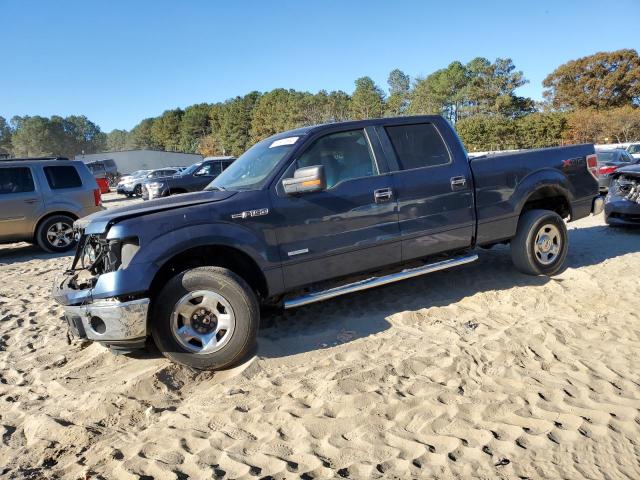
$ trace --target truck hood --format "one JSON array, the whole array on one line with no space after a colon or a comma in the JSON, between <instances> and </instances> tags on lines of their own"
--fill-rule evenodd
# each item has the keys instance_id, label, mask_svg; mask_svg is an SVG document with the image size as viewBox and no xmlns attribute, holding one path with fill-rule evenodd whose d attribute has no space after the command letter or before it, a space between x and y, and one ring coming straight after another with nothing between
<instances>
[{"instance_id":1,"label":"truck hood","mask_svg":"<svg viewBox=\"0 0 640 480\"><path fill-rule=\"evenodd\" d=\"M75 227L83 230L88 234L99 234L103 233L112 225L120 221L127 219L158 212L188 207L200 204L214 203L224 200L233 196L237 192L212 190L214 191L204 191L178 195L152 200L134 205L122 207L114 209L97 212L77 220L74 224Z\"/></svg>"}]
</instances>

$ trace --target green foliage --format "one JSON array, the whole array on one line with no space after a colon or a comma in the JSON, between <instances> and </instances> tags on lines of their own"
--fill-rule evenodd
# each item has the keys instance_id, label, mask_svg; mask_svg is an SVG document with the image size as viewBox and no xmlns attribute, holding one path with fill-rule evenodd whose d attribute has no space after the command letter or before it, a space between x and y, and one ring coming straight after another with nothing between
<instances>
[{"instance_id":1,"label":"green foliage","mask_svg":"<svg viewBox=\"0 0 640 480\"><path fill-rule=\"evenodd\" d=\"M386 101L384 110L386 117L404 115L408 107L411 87L410 81L410 77L400 70L399 69L395 69L390 72L387 82L389 89L389 96Z\"/></svg>"},{"instance_id":2,"label":"green foliage","mask_svg":"<svg viewBox=\"0 0 640 480\"><path fill-rule=\"evenodd\" d=\"M168 151L179 151L180 143L180 133L181 121L185 111L179 109L168 110L155 120L151 129L151 137L155 144L159 145L161 149Z\"/></svg>"},{"instance_id":3,"label":"green foliage","mask_svg":"<svg viewBox=\"0 0 640 480\"><path fill-rule=\"evenodd\" d=\"M351 119L358 119L377 118L382 117L383 113L384 97L384 93L374 82L370 77L361 77L355 81L356 87L351 99L350 112Z\"/></svg>"},{"instance_id":4,"label":"green foliage","mask_svg":"<svg viewBox=\"0 0 640 480\"><path fill-rule=\"evenodd\" d=\"M292 129L300 126L304 124L303 113L303 102L309 94L283 89L276 89L262 95L257 102L253 114L251 125L251 142L254 143L279 132Z\"/></svg>"},{"instance_id":5,"label":"green foliage","mask_svg":"<svg viewBox=\"0 0 640 480\"><path fill-rule=\"evenodd\" d=\"M178 150L183 152L194 153L199 145L199 140L207 135L211 132L211 128L209 116L210 110L210 105L203 103L190 106L185 109L179 125L179 141Z\"/></svg>"},{"instance_id":6,"label":"green foliage","mask_svg":"<svg viewBox=\"0 0 640 480\"><path fill-rule=\"evenodd\" d=\"M72 157L81 153L93 153L104 149L106 144L106 135L94 124L84 116L71 116L64 118L55 115L50 118L38 116L13 117L14 130L11 136L12 154L17 157L26 156L39 156L52 155Z\"/></svg>"},{"instance_id":7,"label":"green foliage","mask_svg":"<svg viewBox=\"0 0 640 480\"><path fill-rule=\"evenodd\" d=\"M485 58L477 57L465 65L457 61L452 63L446 68L437 71L425 78L417 81L412 92L409 112L415 114L440 114L455 124L459 119L473 115L499 115L507 117L516 117L533 111L533 100L515 95L515 90L526 83L522 72L516 71L511 59L497 59L492 63Z\"/></svg>"},{"instance_id":8,"label":"green foliage","mask_svg":"<svg viewBox=\"0 0 640 480\"><path fill-rule=\"evenodd\" d=\"M243 97L237 97L226 102L221 124L220 137L224 153L228 155L238 156L251 146L251 126L253 115L253 111L261 95L260 93L254 91Z\"/></svg>"},{"instance_id":9,"label":"green foliage","mask_svg":"<svg viewBox=\"0 0 640 480\"><path fill-rule=\"evenodd\" d=\"M126 150L128 147L129 133L125 130L115 129L107 134L106 145L106 150L112 152Z\"/></svg>"},{"instance_id":10,"label":"green foliage","mask_svg":"<svg viewBox=\"0 0 640 480\"><path fill-rule=\"evenodd\" d=\"M0 117L0 154L9 154L11 151L11 144L12 132L11 128L9 124L4 117Z\"/></svg>"},{"instance_id":11,"label":"green foliage","mask_svg":"<svg viewBox=\"0 0 640 480\"><path fill-rule=\"evenodd\" d=\"M544 79L543 84L545 88L544 96L554 108L565 110L584 108L594 108L601 109L635 105L640 104L640 58L636 50L630 49L623 49L611 52L601 52L585 57L570 61L560 66Z\"/></svg>"},{"instance_id":12,"label":"green foliage","mask_svg":"<svg viewBox=\"0 0 640 480\"><path fill-rule=\"evenodd\" d=\"M133 149L161 149L163 146L155 142L152 132L155 119L151 118L148 118L143 120L131 130L128 140L128 148Z\"/></svg>"}]
</instances>

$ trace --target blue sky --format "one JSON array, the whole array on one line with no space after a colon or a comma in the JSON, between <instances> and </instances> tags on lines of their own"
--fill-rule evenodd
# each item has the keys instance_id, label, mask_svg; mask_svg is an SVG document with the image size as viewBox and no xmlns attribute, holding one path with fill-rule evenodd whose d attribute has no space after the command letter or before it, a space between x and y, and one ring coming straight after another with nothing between
<instances>
[{"instance_id":1,"label":"blue sky","mask_svg":"<svg viewBox=\"0 0 640 480\"><path fill-rule=\"evenodd\" d=\"M490 0L408 1L254 1L74 0L64 1L0 0L0 29L3 41L0 81L0 116L85 114L105 131L115 128L131 128L143 118L158 115L165 110L202 102L216 102L254 90L265 91L278 87L312 91L341 89L351 93L355 78L368 75L385 89L388 72L397 67L413 77L425 76L455 60L468 61L477 56L510 57L530 82L518 92L540 100L544 76L565 61L600 51L640 47L640 31L635 24L640 15L640 0L533 0L526 2Z\"/></svg>"}]
</instances>

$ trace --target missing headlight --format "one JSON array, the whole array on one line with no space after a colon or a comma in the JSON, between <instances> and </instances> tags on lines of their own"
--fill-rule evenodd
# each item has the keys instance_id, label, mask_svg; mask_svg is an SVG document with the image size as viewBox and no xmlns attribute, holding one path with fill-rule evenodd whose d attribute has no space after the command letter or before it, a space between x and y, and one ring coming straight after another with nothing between
<instances>
[{"instance_id":1,"label":"missing headlight","mask_svg":"<svg viewBox=\"0 0 640 480\"><path fill-rule=\"evenodd\" d=\"M123 269L127 268L132 259L139 249L139 242L137 238L130 238L132 239L127 239L122 243L120 252L120 268Z\"/></svg>"},{"instance_id":2,"label":"missing headlight","mask_svg":"<svg viewBox=\"0 0 640 480\"><path fill-rule=\"evenodd\" d=\"M139 243L137 238L133 238L109 240L98 236L88 236L82 246L82 249L79 255L79 260L81 268L86 269L94 275L98 275L115 271L120 268L126 268L139 248Z\"/></svg>"}]
</instances>

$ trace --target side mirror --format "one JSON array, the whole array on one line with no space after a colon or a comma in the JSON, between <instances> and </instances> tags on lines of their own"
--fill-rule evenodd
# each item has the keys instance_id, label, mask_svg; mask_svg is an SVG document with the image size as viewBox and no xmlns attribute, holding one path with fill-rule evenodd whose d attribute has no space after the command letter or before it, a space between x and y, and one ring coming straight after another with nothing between
<instances>
[{"instance_id":1,"label":"side mirror","mask_svg":"<svg viewBox=\"0 0 640 480\"><path fill-rule=\"evenodd\" d=\"M326 189L326 177L324 167L323 165L306 167L295 170L293 178L284 179L282 183L284 190L287 195L293 195L303 193L307 193L319 191Z\"/></svg>"}]
</instances>

